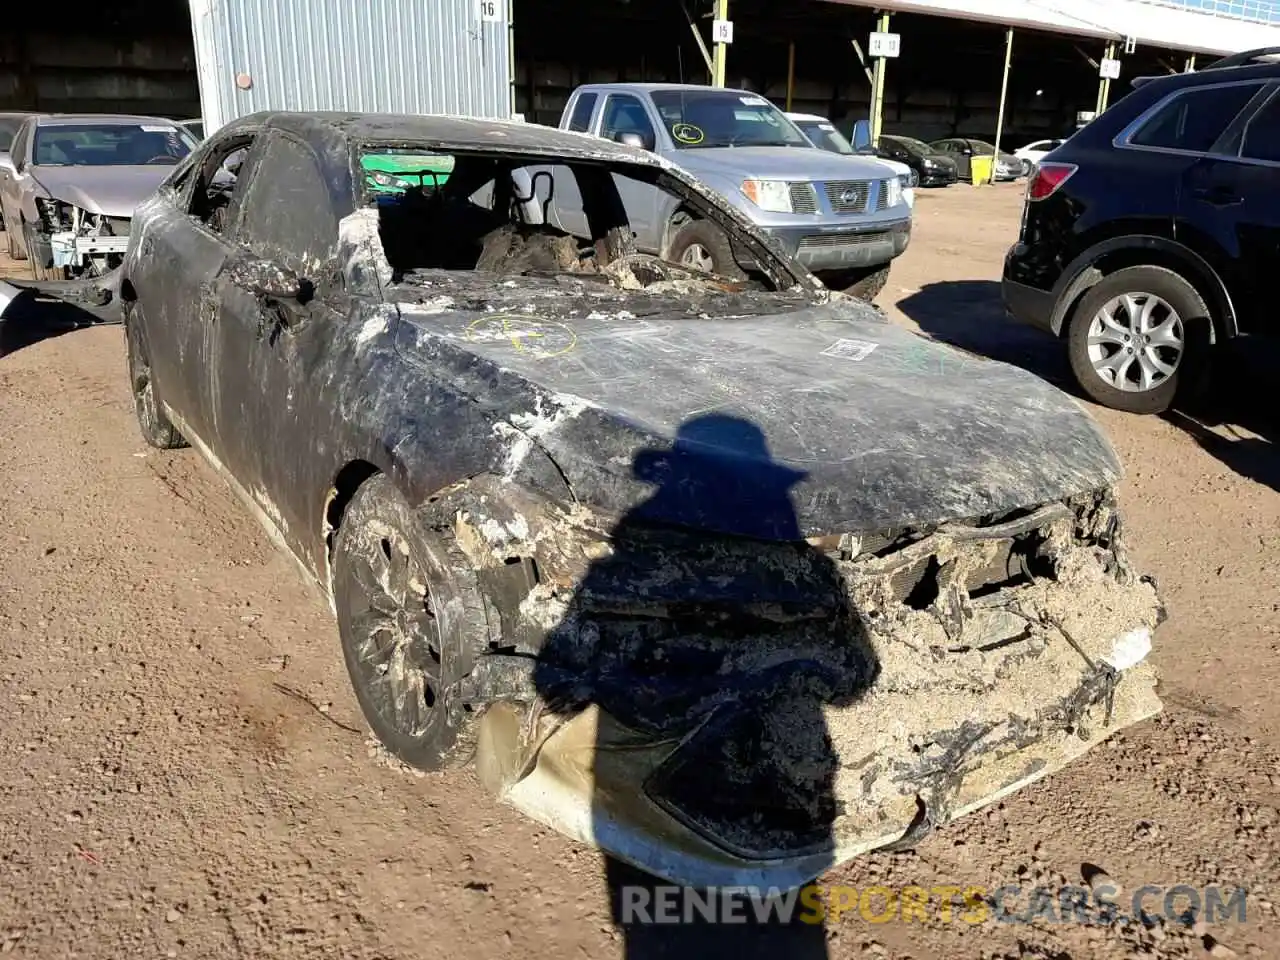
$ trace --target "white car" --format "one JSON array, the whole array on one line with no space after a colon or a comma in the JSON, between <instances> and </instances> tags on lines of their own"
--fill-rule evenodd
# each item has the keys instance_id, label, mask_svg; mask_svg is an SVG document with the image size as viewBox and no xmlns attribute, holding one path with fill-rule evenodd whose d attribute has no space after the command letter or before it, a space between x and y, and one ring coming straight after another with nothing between
<instances>
[{"instance_id":1,"label":"white car","mask_svg":"<svg viewBox=\"0 0 1280 960\"><path fill-rule=\"evenodd\" d=\"M844 155L856 155L860 153L828 119L817 115L790 112L785 114L815 146L826 151ZM895 161L877 157L879 162L893 170L900 180L904 199L911 209L914 205L914 187L917 182L917 176L908 165Z\"/></svg>"},{"instance_id":2,"label":"white car","mask_svg":"<svg viewBox=\"0 0 1280 960\"><path fill-rule=\"evenodd\" d=\"M1055 149L1063 143L1065 139L1047 139L1034 142L1014 151L1014 156L1021 160L1024 175L1029 175L1047 153Z\"/></svg>"}]
</instances>

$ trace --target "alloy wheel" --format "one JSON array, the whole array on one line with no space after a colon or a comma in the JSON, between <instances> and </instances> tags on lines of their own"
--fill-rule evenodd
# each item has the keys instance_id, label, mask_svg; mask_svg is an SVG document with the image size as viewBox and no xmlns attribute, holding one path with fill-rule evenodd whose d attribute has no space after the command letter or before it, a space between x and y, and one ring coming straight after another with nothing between
<instances>
[{"instance_id":1,"label":"alloy wheel","mask_svg":"<svg viewBox=\"0 0 1280 960\"><path fill-rule=\"evenodd\" d=\"M713 273L715 268L714 259L709 250L701 244L696 242L689 245L681 255L680 262L684 265L706 273Z\"/></svg>"},{"instance_id":2,"label":"alloy wheel","mask_svg":"<svg viewBox=\"0 0 1280 960\"><path fill-rule=\"evenodd\" d=\"M1153 294L1134 292L1112 298L1095 313L1088 330L1087 343L1089 361L1096 375L1111 387L1127 392L1144 392L1157 388L1175 374L1184 351L1185 337L1182 318L1168 302Z\"/></svg>"},{"instance_id":3,"label":"alloy wheel","mask_svg":"<svg viewBox=\"0 0 1280 960\"><path fill-rule=\"evenodd\" d=\"M361 540L360 547L353 557L352 573L365 609L355 614L351 622L357 669L363 674L374 705L382 720L405 737L421 738L442 712L436 709L443 692L442 643L425 576L402 533L388 526Z\"/></svg>"}]
</instances>

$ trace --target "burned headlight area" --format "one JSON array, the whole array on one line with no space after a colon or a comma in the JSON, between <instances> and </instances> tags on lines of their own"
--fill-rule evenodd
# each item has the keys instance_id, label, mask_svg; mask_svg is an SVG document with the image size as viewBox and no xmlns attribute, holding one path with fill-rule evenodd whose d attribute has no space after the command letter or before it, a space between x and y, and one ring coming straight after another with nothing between
<instances>
[{"instance_id":1,"label":"burned headlight area","mask_svg":"<svg viewBox=\"0 0 1280 960\"><path fill-rule=\"evenodd\" d=\"M871 848L937 825L1065 764L1098 740L1159 710L1145 650L1162 614L1153 583L1130 570L1113 498L1108 490L1013 512L924 528L822 538L806 543L765 543L603 520L585 512L469 489L469 506L457 512L458 542L481 569L490 611L490 657L528 664L524 692L504 694L532 705L549 729L594 706L629 734L627 749L652 754L641 780L647 802L685 829L733 856L763 860L804 856L835 846ZM549 740L530 729L525 736L531 755Z\"/></svg>"}]
</instances>

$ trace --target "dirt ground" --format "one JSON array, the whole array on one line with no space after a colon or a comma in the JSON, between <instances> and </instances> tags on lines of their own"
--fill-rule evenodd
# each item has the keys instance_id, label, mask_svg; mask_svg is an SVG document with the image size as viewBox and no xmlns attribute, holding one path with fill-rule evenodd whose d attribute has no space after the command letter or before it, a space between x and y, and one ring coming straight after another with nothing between
<instances>
[{"instance_id":1,"label":"dirt ground","mask_svg":"<svg viewBox=\"0 0 1280 960\"><path fill-rule=\"evenodd\" d=\"M628 957L724 955L713 938L694 949L629 947L612 924L598 856L491 802L471 775L409 776L378 761L351 695L329 611L194 452L151 451L139 438L126 388L122 330L100 326L28 344L7 335L0 368L0 604L0 953L34 957ZM1280 956L1280 762L1280 477L1274 365L1251 397L1246 374L1225 376L1211 416L1140 418L1094 409L1127 464L1122 496L1137 564L1157 576L1171 608L1153 655L1161 673L1165 715L1120 735L1067 770L932 835L911 853L867 856L822 878L855 888L1077 884L1097 866L1128 896L1140 887L1184 885L1247 888L1247 919L1192 927L1169 921L1141 924L969 923L931 909L928 921L870 923L855 909L827 927L830 957L1013 958ZM1001 259L1017 228L1022 186L958 187L919 192L914 240L880 299L895 320L979 353L1020 364L1066 386L1066 365L1057 344L1004 318L997 296Z\"/></svg>"}]
</instances>

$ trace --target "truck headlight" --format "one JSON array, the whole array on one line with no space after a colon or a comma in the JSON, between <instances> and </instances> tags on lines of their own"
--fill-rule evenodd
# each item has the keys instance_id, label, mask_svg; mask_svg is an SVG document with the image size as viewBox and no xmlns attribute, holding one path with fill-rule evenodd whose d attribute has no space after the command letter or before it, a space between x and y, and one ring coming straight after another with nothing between
<instances>
[{"instance_id":1,"label":"truck headlight","mask_svg":"<svg viewBox=\"0 0 1280 960\"><path fill-rule=\"evenodd\" d=\"M889 180L883 181L885 189L887 190L887 202L886 206L890 207L895 206L902 202L902 191L903 185L899 176Z\"/></svg>"},{"instance_id":2,"label":"truck headlight","mask_svg":"<svg viewBox=\"0 0 1280 960\"><path fill-rule=\"evenodd\" d=\"M763 211L785 213L793 212L789 183L785 181L748 179L743 181L741 188L742 192L752 203Z\"/></svg>"}]
</instances>

